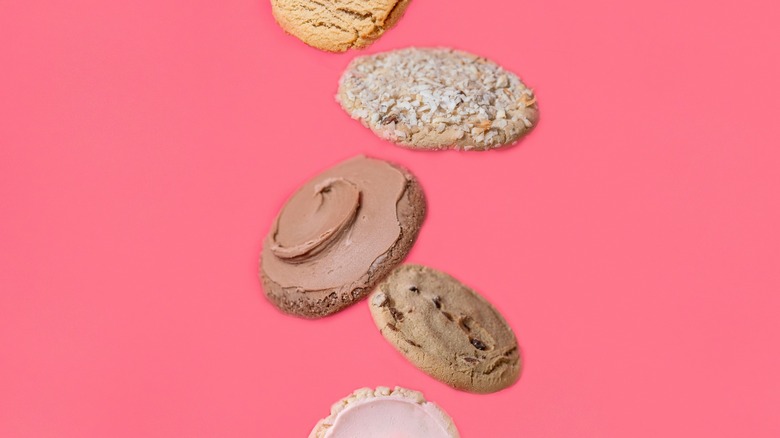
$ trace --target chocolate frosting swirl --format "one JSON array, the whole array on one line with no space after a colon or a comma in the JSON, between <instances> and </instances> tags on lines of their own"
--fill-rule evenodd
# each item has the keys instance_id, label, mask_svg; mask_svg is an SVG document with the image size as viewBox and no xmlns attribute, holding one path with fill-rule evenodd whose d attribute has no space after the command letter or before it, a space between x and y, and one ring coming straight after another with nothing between
<instances>
[{"instance_id":1,"label":"chocolate frosting swirl","mask_svg":"<svg viewBox=\"0 0 780 438\"><path fill-rule=\"evenodd\" d=\"M397 215L397 204L404 194L408 183L406 175L399 169L384 161L359 156L341 163L309 181L290 198L278 216L264 245L262 264L266 276L282 287L305 293L330 289L347 290L365 286L375 264L381 263L383 257L400 238L401 230Z\"/></svg>"},{"instance_id":2,"label":"chocolate frosting swirl","mask_svg":"<svg viewBox=\"0 0 780 438\"><path fill-rule=\"evenodd\" d=\"M343 232L351 227L360 206L360 188L344 178L330 178L315 186L311 196L302 195L293 198L281 213L274 227L271 250L279 258L291 263L305 262L320 253L338 240Z\"/></svg>"}]
</instances>

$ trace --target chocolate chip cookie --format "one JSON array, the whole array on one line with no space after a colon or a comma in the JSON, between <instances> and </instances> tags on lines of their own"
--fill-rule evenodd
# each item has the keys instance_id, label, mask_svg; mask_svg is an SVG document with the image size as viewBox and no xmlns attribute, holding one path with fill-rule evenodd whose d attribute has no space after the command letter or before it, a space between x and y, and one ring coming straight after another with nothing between
<instances>
[{"instance_id":1,"label":"chocolate chip cookie","mask_svg":"<svg viewBox=\"0 0 780 438\"><path fill-rule=\"evenodd\" d=\"M380 283L369 299L371 313L376 324L385 338L414 365L431 376L458 389L479 393L491 393L505 388L516 382L520 375L521 361L517 340L508 324L495 308L477 293L449 275L427 267L415 265L401 265Z\"/></svg>"}]
</instances>

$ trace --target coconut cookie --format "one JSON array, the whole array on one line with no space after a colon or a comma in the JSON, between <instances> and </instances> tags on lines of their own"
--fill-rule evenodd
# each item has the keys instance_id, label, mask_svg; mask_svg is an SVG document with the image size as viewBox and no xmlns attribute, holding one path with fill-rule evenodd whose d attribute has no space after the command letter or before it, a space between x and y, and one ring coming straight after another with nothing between
<instances>
[{"instance_id":1,"label":"coconut cookie","mask_svg":"<svg viewBox=\"0 0 780 438\"><path fill-rule=\"evenodd\" d=\"M360 389L333 405L330 416L318 422L308 438L393 438L397 437L412 438L459 438L459 434L451 418L434 403L426 401L421 393L398 387L394 389L380 387L375 390L367 388Z\"/></svg>"},{"instance_id":2,"label":"coconut cookie","mask_svg":"<svg viewBox=\"0 0 780 438\"><path fill-rule=\"evenodd\" d=\"M364 297L391 270L404 259L416 238L425 214L425 203L422 190L414 176L407 171L386 161L359 156L335 166L309 181L290 198L275 220L264 243L261 259L261 275L265 295L282 311L302 317L315 318L333 313Z\"/></svg>"},{"instance_id":3,"label":"coconut cookie","mask_svg":"<svg viewBox=\"0 0 780 438\"><path fill-rule=\"evenodd\" d=\"M271 0L273 14L280 25L285 31L295 36L307 44L319 49L332 52L342 52L352 48L363 48L371 44L387 30L395 25L407 8L409 0L318 0Z\"/></svg>"},{"instance_id":4,"label":"coconut cookie","mask_svg":"<svg viewBox=\"0 0 780 438\"><path fill-rule=\"evenodd\" d=\"M403 265L394 270L377 288L370 297L370 311L377 326L385 338L413 364L431 376L458 389L479 393L491 393L505 388L516 382L520 375L521 361L515 336L507 323L494 307L474 291L447 274L423 266Z\"/></svg>"},{"instance_id":5,"label":"coconut cookie","mask_svg":"<svg viewBox=\"0 0 780 438\"><path fill-rule=\"evenodd\" d=\"M382 138L406 147L420 149L441 149L486 150L512 144L525 135L536 125L539 113L534 94L516 75L485 59L468 53L449 49L426 49L410 48L356 58L348 67L340 79L337 100L350 116L358 120Z\"/></svg>"}]
</instances>

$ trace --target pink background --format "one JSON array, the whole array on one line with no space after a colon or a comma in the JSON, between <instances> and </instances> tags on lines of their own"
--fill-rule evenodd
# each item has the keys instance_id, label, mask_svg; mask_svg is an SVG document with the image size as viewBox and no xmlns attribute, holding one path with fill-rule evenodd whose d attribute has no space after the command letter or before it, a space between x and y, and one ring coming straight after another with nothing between
<instances>
[{"instance_id":1,"label":"pink background","mask_svg":"<svg viewBox=\"0 0 780 438\"><path fill-rule=\"evenodd\" d=\"M518 147L495 153L419 153L387 145L342 113L333 98L340 73L354 54L323 54L284 34L273 21L267 0L63 1L6 0L0 2L0 437L304 437L333 402L357 387L398 384L421 390L453 415L464 437L780 437L780 268L780 100L779 9L777 1L571 0L517 1L413 1L404 20L365 53L416 45L448 45L482 54L519 73L537 92L543 118L537 130ZM359 153L395 160L415 171L429 196L429 214L409 261L443 268L484 293L509 319L523 347L527 367L519 384L496 395L472 395L453 390L415 370L380 337L364 303L325 320L306 321L280 315L262 296L256 273L261 242L283 200L305 180L331 164Z\"/></svg>"}]
</instances>

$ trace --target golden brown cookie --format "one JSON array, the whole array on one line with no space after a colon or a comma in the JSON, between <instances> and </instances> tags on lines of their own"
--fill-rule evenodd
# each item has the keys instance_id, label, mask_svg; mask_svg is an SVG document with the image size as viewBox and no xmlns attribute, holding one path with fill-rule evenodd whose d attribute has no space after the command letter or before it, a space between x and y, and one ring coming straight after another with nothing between
<instances>
[{"instance_id":1,"label":"golden brown cookie","mask_svg":"<svg viewBox=\"0 0 780 438\"><path fill-rule=\"evenodd\" d=\"M342 52L352 48L364 48L371 44L387 30L394 26L404 13L410 0L271 0L273 13L277 21L283 29L309 45L322 50L333 52Z\"/></svg>"},{"instance_id":2,"label":"golden brown cookie","mask_svg":"<svg viewBox=\"0 0 780 438\"><path fill-rule=\"evenodd\" d=\"M458 389L479 393L491 393L505 388L516 382L520 375L521 361L517 341L509 325L493 306L474 291L447 274L427 267L415 265L402 265L389 274L369 297L370 310L376 324L385 338L414 365L431 376Z\"/></svg>"},{"instance_id":3,"label":"golden brown cookie","mask_svg":"<svg viewBox=\"0 0 780 438\"><path fill-rule=\"evenodd\" d=\"M422 190L414 176L403 168L382 160L359 156L338 164L309 181L290 198L275 220L264 243L261 259L261 276L265 294L271 302L284 312L307 318L321 317L336 312L366 296L384 276L404 259L416 238L425 214L425 202Z\"/></svg>"}]
</instances>

